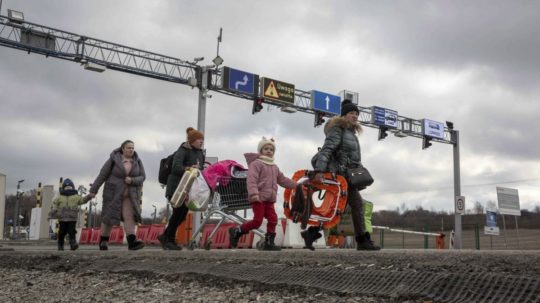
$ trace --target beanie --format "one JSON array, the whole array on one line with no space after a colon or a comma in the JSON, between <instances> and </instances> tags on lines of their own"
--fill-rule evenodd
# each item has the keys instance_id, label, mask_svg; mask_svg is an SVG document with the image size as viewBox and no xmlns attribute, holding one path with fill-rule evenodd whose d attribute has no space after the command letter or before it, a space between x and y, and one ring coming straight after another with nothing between
<instances>
[{"instance_id":1,"label":"beanie","mask_svg":"<svg viewBox=\"0 0 540 303\"><path fill-rule=\"evenodd\" d=\"M63 181L62 185L62 189L66 190L66 187L71 187L71 189L75 189L75 186L73 182L68 178L67 178Z\"/></svg>"},{"instance_id":2,"label":"beanie","mask_svg":"<svg viewBox=\"0 0 540 303\"><path fill-rule=\"evenodd\" d=\"M354 104L353 104L351 100L347 99L345 99L341 104L341 116L345 116L348 113L352 111L356 111L359 115L359 111L358 107Z\"/></svg>"},{"instance_id":3,"label":"beanie","mask_svg":"<svg viewBox=\"0 0 540 303\"><path fill-rule=\"evenodd\" d=\"M261 140L258 144L258 148L257 149L258 153L261 153L262 149L265 145L272 145L275 152L276 148L275 143L273 138L267 139L264 137L263 136Z\"/></svg>"},{"instance_id":4,"label":"beanie","mask_svg":"<svg viewBox=\"0 0 540 303\"><path fill-rule=\"evenodd\" d=\"M189 143L192 143L198 139L204 139L204 134L201 132L191 127L188 127L186 131L187 135L187 139Z\"/></svg>"}]
</instances>

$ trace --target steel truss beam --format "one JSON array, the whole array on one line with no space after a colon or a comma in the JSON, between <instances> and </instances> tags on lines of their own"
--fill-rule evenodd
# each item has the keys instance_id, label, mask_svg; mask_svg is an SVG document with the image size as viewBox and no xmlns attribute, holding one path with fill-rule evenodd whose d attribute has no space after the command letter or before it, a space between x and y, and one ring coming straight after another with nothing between
<instances>
[{"instance_id":1,"label":"steel truss beam","mask_svg":"<svg viewBox=\"0 0 540 303\"><path fill-rule=\"evenodd\" d=\"M68 32L29 22L13 22L4 16L0 16L0 46L8 47L38 54L84 64L91 63L111 69L161 80L188 85L188 78L200 79L201 66L196 63L101 40ZM266 99L265 103L280 107L292 107L301 112L312 114L316 113L311 107L311 101L310 92L296 89L294 104L286 104ZM398 116L398 128L387 130L390 132L419 138L423 137L421 120ZM227 91L221 88L221 74L217 68L210 68L211 78L211 84L208 89L232 96L252 100L252 96L245 95ZM362 125L375 128L380 127L372 123L371 107L358 106L360 110L359 120ZM433 138L432 141L451 144L456 144L451 135L451 130L445 127L444 132L444 139ZM41 37L31 44L24 38L30 36Z\"/></svg>"}]
</instances>

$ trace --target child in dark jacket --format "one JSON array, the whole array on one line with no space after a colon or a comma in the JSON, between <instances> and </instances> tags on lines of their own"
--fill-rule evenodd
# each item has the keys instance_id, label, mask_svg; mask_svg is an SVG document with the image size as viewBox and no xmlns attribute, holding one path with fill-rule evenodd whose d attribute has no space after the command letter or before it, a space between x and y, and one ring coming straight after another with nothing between
<instances>
[{"instance_id":1,"label":"child in dark jacket","mask_svg":"<svg viewBox=\"0 0 540 303\"><path fill-rule=\"evenodd\" d=\"M67 233L69 236L70 250L76 250L78 246L76 239L76 227L79 211L79 206L88 202L90 198L88 196L84 198L78 194L74 184L70 179L65 179L62 184L62 188L60 190L60 195L54 200L49 217L52 219L58 219L59 223L58 242L58 250L64 250L64 240Z\"/></svg>"},{"instance_id":2,"label":"child in dark jacket","mask_svg":"<svg viewBox=\"0 0 540 303\"><path fill-rule=\"evenodd\" d=\"M294 188L298 185L294 181L284 176L277 166L274 162L275 144L273 139L268 140L264 136L258 145L258 153L247 153L244 155L249 167L247 181L248 198L251 203L254 215L253 219L244 223L239 228L229 228L230 242L232 247L236 247L241 236L252 230L260 227L264 218L268 220L267 227L267 231L262 250L282 250L274 244L276 234L275 230L278 220L274 205L276 201L278 185L287 188Z\"/></svg>"}]
</instances>

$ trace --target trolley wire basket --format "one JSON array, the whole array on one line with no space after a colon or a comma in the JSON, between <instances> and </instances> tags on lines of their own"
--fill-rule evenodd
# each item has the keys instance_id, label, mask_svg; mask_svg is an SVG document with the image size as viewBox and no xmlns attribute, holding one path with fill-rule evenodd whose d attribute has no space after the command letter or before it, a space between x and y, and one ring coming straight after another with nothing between
<instances>
[{"instance_id":1,"label":"trolley wire basket","mask_svg":"<svg viewBox=\"0 0 540 303\"><path fill-rule=\"evenodd\" d=\"M188 249L193 249L197 247L203 247L207 250L211 248L212 239L221 225L227 221L231 221L240 225L248 220L239 216L235 211L242 210L251 209L251 205L248 198L247 185L247 171L238 171L229 176L224 176L218 177L215 189L212 193L211 201L203 214L203 220L201 224L194 233L192 240L188 245ZM201 234L205 224L212 218L218 217L219 221L204 243L200 243L202 240ZM264 239L264 232L258 229L253 229L254 233ZM255 246L260 247L264 240L262 240Z\"/></svg>"}]
</instances>

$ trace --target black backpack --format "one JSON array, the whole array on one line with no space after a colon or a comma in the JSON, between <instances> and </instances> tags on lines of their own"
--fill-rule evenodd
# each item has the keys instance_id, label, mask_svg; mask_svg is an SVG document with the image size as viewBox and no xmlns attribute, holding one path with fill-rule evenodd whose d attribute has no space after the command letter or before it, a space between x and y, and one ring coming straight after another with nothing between
<instances>
[{"instance_id":1,"label":"black backpack","mask_svg":"<svg viewBox=\"0 0 540 303\"><path fill-rule=\"evenodd\" d=\"M166 185L168 177L171 173L173 162L173 160L175 153L172 153L172 154L160 160L160 163L158 176L158 180L160 184Z\"/></svg>"}]
</instances>

